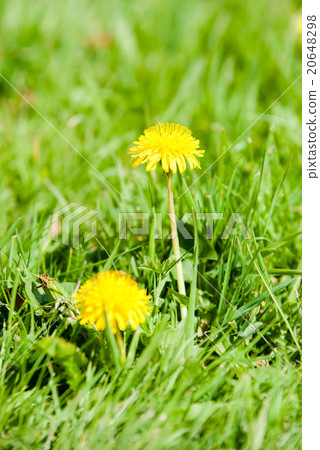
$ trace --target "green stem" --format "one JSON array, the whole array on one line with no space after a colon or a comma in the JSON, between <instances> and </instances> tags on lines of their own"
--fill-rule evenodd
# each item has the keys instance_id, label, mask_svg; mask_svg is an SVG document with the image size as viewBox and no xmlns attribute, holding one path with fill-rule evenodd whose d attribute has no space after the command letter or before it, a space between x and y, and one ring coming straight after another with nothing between
<instances>
[{"instance_id":1,"label":"green stem","mask_svg":"<svg viewBox=\"0 0 320 450\"><path fill-rule=\"evenodd\" d=\"M122 365L125 363L126 359L126 352L124 344L121 333L118 327L117 328L116 333L116 337L118 345L120 350L120 354L121 364Z\"/></svg>"},{"instance_id":2,"label":"green stem","mask_svg":"<svg viewBox=\"0 0 320 450\"><path fill-rule=\"evenodd\" d=\"M186 337L189 342L186 351L187 357L192 356L194 348L194 342L193 340L195 332L195 311L197 291L197 280L198 270L199 248L197 226L194 211L192 207L194 230L194 253L193 274L190 293L188 310L187 314L186 325Z\"/></svg>"},{"instance_id":3,"label":"green stem","mask_svg":"<svg viewBox=\"0 0 320 450\"><path fill-rule=\"evenodd\" d=\"M154 302L155 306L159 306L159 302L161 286L160 287L161 281L161 274L160 272L158 279L158 283L155 288Z\"/></svg>"},{"instance_id":4,"label":"green stem","mask_svg":"<svg viewBox=\"0 0 320 450\"><path fill-rule=\"evenodd\" d=\"M105 332L107 339L107 341L110 347L110 353L117 372L120 372L121 368L120 359L120 353L119 348L115 339L115 337L111 329L108 318L106 312L105 313L105 317L106 325Z\"/></svg>"},{"instance_id":5,"label":"green stem","mask_svg":"<svg viewBox=\"0 0 320 450\"><path fill-rule=\"evenodd\" d=\"M167 175L168 198L169 206L169 210L171 226L171 232L173 248L174 255L177 262L176 267L177 274L178 290L181 295L186 295L183 272L179 243L176 221L174 206L174 202L172 188L171 174L170 171ZM183 320L187 315L187 308L181 304L181 316Z\"/></svg>"}]
</instances>

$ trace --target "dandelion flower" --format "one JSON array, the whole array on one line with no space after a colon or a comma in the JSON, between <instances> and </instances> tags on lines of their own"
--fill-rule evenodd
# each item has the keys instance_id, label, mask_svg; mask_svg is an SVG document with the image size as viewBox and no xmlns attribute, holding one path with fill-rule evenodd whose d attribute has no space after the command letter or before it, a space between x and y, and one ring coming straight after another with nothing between
<instances>
[{"instance_id":1,"label":"dandelion flower","mask_svg":"<svg viewBox=\"0 0 320 450\"><path fill-rule=\"evenodd\" d=\"M178 124L170 123L165 124L160 123L144 131L144 134L139 137L138 141L134 141L134 145L129 152L131 155L133 167L136 167L141 164L147 163L146 171L154 171L159 163L161 163L163 170L167 173L171 172L176 173L178 167L180 174L186 170L186 161L189 163L190 169L196 168L200 168L200 164L196 157L202 157L205 150L199 150L199 141L193 137L191 131L187 128Z\"/></svg>"},{"instance_id":2,"label":"dandelion flower","mask_svg":"<svg viewBox=\"0 0 320 450\"><path fill-rule=\"evenodd\" d=\"M125 330L129 324L135 329L146 320L146 315L150 314L151 308L147 301L152 297L147 295L145 289L140 289L137 283L129 275L119 271L110 271L99 273L94 275L93 279L87 280L80 288L77 294L74 294L74 302L79 306L80 312L79 319L81 324L95 325L98 330L103 330L106 328L105 315L107 316L112 332L116 335L118 329Z\"/></svg>"}]
</instances>

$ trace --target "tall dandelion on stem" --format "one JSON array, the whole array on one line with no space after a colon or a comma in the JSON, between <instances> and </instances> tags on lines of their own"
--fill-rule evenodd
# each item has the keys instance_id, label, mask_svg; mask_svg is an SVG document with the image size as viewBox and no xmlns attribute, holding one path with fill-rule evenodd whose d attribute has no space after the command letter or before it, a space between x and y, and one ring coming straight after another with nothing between
<instances>
[{"instance_id":1,"label":"tall dandelion on stem","mask_svg":"<svg viewBox=\"0 0 320 450\"><path fill-rule=\"evenodd\" d=\"M159 163L163 169L167 176L168 195L170 219L171 223L171 235L174 255L177 262L176 266L177 274L178 290L180 294L186 295L177 228L175 215L171 173L181 172L182 174L187 168L186 162L188 162L191 170L195 168L200 168L200 164L196 157L203 157L204 150L199 150L199 141L194 138L190 130L183 126L172 123L164 124L160 123L144 131L129 152L131 155L133 168L146 163L146 171L154 171ZM181 309L181 315L184 319L187 314L187 309L183 306Z\"/></svg>"}]
</instances>

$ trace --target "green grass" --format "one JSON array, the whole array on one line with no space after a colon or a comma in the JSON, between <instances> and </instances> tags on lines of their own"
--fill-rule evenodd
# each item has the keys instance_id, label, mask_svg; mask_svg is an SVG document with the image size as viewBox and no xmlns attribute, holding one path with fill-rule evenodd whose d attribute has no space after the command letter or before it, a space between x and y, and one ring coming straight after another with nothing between
<instances>
[{"instance_id":1,"label":"green grass","mask_svg":"<svg viewBox=\"0 0 320 450\"><path fill-rule=\"evenodd\" d=\"M34 1L10 0L0 3L1 52L0 73L42 114L42 118L4 79L0 79L0 161L2 173L0 181L0 321L0 447L4 449L65 448L155 449L196 448L292 449L301 448L301 243L300 232L301 200L301 79L296 82L245 134L241 135L301 74L301 46L297 25L300 3L295 1L245 2L181 1ZM128 272L158 300L161 308L135 333L128 329L124 334L128 357L124 369L116 370L106 338L68 319L68 309L55 307L42 289L36 289L38 273L48 273L70 296L80 278L83 283L92 273L113 267ZM195 240L180 240L188 298L178 297L174 268L160 275L156 262L165 262L171 256L166 181L159 168L152 176L141 167L132 170L127 152L133 140L157 121L182 123L190 128L206 151L201 171L186 171L183 177L173 177L177 217L189 212L223 212L224 219L214 222L214 239L206 240L204 221L197 221L196 234L191 217L187 226ZM97 211L97 237L82 243L90 224L81 226L81 248L71 248L49 238L48 219L71 201ZM128 240L118 240L118 216L120 212L163 212L163 240L129 234ZM239 213L253 238L247 241L240 235L221 240L230 213ZM180 320L180 302L195 303L194 319L189 315L187 334ZM214 164L221 154L237 139L236 143Z\"/></svg>"}]
</instances>

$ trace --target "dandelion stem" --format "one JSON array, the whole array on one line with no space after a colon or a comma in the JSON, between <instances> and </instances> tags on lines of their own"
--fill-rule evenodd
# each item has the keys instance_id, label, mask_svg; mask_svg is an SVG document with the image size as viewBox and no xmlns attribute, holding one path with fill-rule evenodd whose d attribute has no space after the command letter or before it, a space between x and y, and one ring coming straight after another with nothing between
<instances>
[{"instance_id":1,"label":"dandelion stem","mask_svg":"<svg viewBox=\"0 0 320 450\"><path fill-rule=\"evenodd\" d=\"M123 340L121 334L121 333L118 327L117 326L116 333L116 337L117 341L120 351L121 358L121 362L123 365L126 359L126 352Z\"/></svg>"},{"instance_id":2,"label":"dandelion stem","mask_svg":"<svg viewBox=\"0 0 320 450\"><path fill-rule=\"evenodd\" d=\"M179 244L179 240L177 230L176 220L174 206L174 202L172 188L171 174L169 171L167 174L168 200L169 204L169 213L171 225L171 233L173 248L174 255L177 262L176 267L177 274L178 290L181 295L186 295L184 280L182 264L180 251ZM183 320L187 315L187 310L186 306L181 305L181 316Z\"/></svg>"},{"instance_id":3,"label":"dandelion stem","mask_svg":"<svg viewBox=\"0 0 320 450\"><path fill-rule=\"evenodd\" d=\"M106 324L105 333L107 340L108 344L110 347L110 353L117 372L120 372L121 368L120 359L120 355L119 348L115 340L115 338L110 326L110 325L106 312L104 312Z\"/></svg>"}]
</instances>

